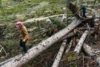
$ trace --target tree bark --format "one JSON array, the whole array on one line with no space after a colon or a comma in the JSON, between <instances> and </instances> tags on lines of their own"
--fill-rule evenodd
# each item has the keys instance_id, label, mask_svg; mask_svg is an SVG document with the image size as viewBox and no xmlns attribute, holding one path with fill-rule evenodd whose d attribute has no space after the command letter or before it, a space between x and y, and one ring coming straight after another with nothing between
<instances>
[{"instance_id":1,"label":"tree bark","mask_svg":"<svg viewBox=\"0 0 100 67\"><path fill-rule=\"evenodd\" d=\"M81 37L74 51L75 51L78 55L80 51L85 39L86 39L87 34L88 36L89 31L86 30Z\"/></svg>"},{"instance_id":2,"label":"tree bark","mask_svg":"<svg viewBox=\"0 0 100 67\"><path fill-rule=\"evenodd\" d=\"M53 67L58 67L59 65L59 63L63 54L66 44L67 40L64 40L60 48L56 57L52 66Z\"/></svg>"},{"instance_id":3,"label":"tree bark","mask_svg":"<svg viewBox=\"0 0 100 67\"><path fill-rule=\"evenodd\" d=\"M77 32L78 31L73 31L75 32L71 32L67 34L66 33L66 37L65 35L61 40L63 40L70 37L74 36Z\"/></svg>"},{"instance_id":4,"label":"tree bark","mask_svg":"<svg viewBox=\"0 0 100 67\"><path fill-rule=\"evenodd\" d=\"M100 55L98 58L97 56L96 62L99 64L98 67L100 66Z\"/></svg>"},{"instance_id":5,"label":"tree bark","mask_svg":"<svg viewBox=\"0 0 100 67\"><path fill-rule=\"evenodd\" d=\"M95 55L95 53L91 47L84 43L83 46L83 48L87 55L91 56Z\"/></svg>"},{"instance_id":6,"label":"tree bark","mask_svg":"<svg viewBox=\"0 0 100 67\"><path fill-rule=\"evenodd\" d=\"M71 40L65 52L65 54L66 52L67 54L70 49L72 45L73 40Z\"/></svg>"},{"instance_id":7,"label":"tree bark","mask_svg":"<svg viewBox=\"0 0 100 67\"><path fill-rule=\"evenodd\" d=\"M96 51L93 50L92 47L88 46L88 44L84 43L83 44L83 49L88 56L92 56L95 55ZM79 40L80 39L75 40L78 42Z\"/></svg>"},{"instance_id":8,"label":"tree bark","mask_svg":"<svg viewBox=\"0 0 100 67\"><path fill-rule=\"evenodd\" d=\"M23 23L27 23L30 22L30 23L35 21L39 21L49 19L50 18L62 16L67 14L60 14L58 15L54 15L46 17L38 18L29 19L23 22Z\"/></svg>"},{"instance_id":9,"label":"tree bark","mask_svg":"<svg viewBox=\"0 0 100 67\"><path fill-rule=\"evenodd\" d=\"M58 39L60 39L67 34L73 29L81 23L81 20L80 20L76 18L72 23L65 28L59 32L55 34L47 39L41 42L36 46L30 49L27 54L26 54L18 61L14 61L20 57L22 56L20 54L19 56L15 58L15 57L10 61L0 66L3 67L19 67L24 64L26 63L33 58L34 58L38 55L49 47L56 42L60 40Z\"/></svg>"}]
</instances>

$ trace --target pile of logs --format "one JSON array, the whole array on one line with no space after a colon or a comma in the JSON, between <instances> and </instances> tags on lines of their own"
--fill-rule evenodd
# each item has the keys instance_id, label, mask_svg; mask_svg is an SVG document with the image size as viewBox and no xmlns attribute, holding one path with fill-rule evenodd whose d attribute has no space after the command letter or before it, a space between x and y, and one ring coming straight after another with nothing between
<instances>
[{"instance_id":1,"label":"pile of logs","mask_svg":"<svg viewBox=\"0 0 100 67\"><path fill-rule=\"evenodd\" d=\"M95 27L95 18L90 18L86 19L82 18L77 14L79 13L75 14L76 13L78 8L74 5L72 3L68 3L70 4L69 8L75 16L74 16L75 18L68 26L55 34L45 40L44 40L38 44L39 45L33 47L30 49L29 49L28 53L23 56L21 55L16 56L12 58L0 63L0 67L19 67L26 63L33 58L34 58L42 52L51 46L55 43L56 43L63 40L63 43L62 43L58 53L57 56L56 56L53 64L52 67L58 67L59 65L59 63L64 53L68 53L73 44L76 46L73 52L76 55L74 56L78 56L82 49L83 46L85 52L90 56L92 56L96 55L96 53L90 46L85 43L86 38L89 38L87 37L93 34L96 35L94 31ZM20 58L20 60L16 61L14 60L18 59ZM89 26L87 27L86 23L87 24L88 22ZM67 48L65 51L66 45L67 43ZM80 38L75 37L75 36L79 36ZM96 24L99 26L99 23ZM78 43L77 44L77 45L74 44ZM71 8L76 8L74 9ZM92 29L91 27L92 25ZM82 37L81 35L82 33ZM69 41L69 45L68 43Z\"/></svg>"}]
</instances>

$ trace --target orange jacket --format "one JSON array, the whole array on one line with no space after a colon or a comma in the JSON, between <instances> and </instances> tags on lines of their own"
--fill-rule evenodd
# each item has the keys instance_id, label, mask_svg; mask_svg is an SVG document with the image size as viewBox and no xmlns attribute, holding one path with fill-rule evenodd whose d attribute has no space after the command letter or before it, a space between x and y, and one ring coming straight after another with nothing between
<instances>
[{"instance_id":1,"label":"orange jacket","mask_svg":"<svg viewBox=\"0 0 100 67\"><path fill-rule=\"evenodd\" d=\"M30 40L30 35L29 37L28 32L25 26L23 24L20 29L20 34L21 38L25 40L26 42L26 40Z\"/></svg>"}]
</instances>

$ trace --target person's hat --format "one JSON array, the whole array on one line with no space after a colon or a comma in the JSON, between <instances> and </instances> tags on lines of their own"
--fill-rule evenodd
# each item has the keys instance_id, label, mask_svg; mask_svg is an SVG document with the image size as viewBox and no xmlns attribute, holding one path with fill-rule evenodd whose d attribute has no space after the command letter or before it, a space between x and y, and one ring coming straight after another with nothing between
<instances>
[{"instance_id":1,"label":"person's hat","mask_svg":"<svg viewBox=\"0 0 100 67\"><path fill-rule=\"evenodd\" d=\"M19 21L16 23L16 28L22 27L21 26L23 23Z\"/></svg>"}]
</instances>

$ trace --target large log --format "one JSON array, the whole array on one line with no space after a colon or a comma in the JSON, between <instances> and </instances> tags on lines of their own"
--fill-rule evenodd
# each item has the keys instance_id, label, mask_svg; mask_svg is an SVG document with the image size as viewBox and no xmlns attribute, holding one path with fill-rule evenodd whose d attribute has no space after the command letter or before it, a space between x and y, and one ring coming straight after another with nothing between
<instances>
[{"instance_id":1,"label":"large log","mask_svg":"<svg viewBox=\"0 0 100 67\"><path fill-rule=\"evenodd\" d=\"M54 15L46 17L35 18L29 19L23 22L24 23L32 22L37 21L45 20L50 18L62 16L67 14L60 14L58 15Z\"/></svg>"},{"instance_id":2,"label":"large log","mask_svg":"<svg viewBox=\"0 0 100 67\"><path fill-rule=\"evenodd\" d=\"M53 67L58 67L59 65L59 63L63 54L66 44L67 40L64 40L64 41L61 46L56 57L52 66Z\"/></svg>"},{"instance_id":3,"label":"large log","mask_svg":"<svg viewBox=\"0 0 100 67\"><path fill-rule=\"evenodd\" d=\"M76 31L72 32L71 32L67 34L59 40L59 41L63 40L67 38L69 38L75 35L76 33ZM14 59L15 57L15 59L21 56L19 55L16 56L7 60L5 60L5 61L0 63L0 66Z\"/></svg>"},{"instance_id":4,"label":"large log","mask_svg":"<svg viewBox=\"0 0 100 67\"><path fill-rule=\"evenodd\" d=\"M41 42L36 46L30 49L27 54L26 54L18 61L14 61L20 57L22 56L20 54L19 56L15 58L15 57L10 61L0 66L3 67L19 67L24 64L28 62L30 60L38 55L49 47L56 42L60 40L59 39L66 35L68 33L77 26L81 23L81 20L80 20L76 18L72 23L65 28L59 32L55 34L47 39Z\"/></svg>"},{"instance_id":5,"label":"large log","mask_svg":"<svg viewBox=\"0 0 100 67\"><path fill-rule=\"evenodd\" d=\"M64 40L65 39L73 36L76 35L77 31L72 32L74 31L71 32L67 34L66 33L66 37L65 35L61 40Z\"/></svg>"},{"instance_id":6,"label":"large log","mask_svg":"<svg viewBox=\"0 0 100 67\"><path fill-rule=\"evenodd\" d=\"M91 56L95 55L95 51L92 49L93 48L84 43L83 46L83 48L87 55Z\"/></svg>"},{"instance_id":7,"label":"large log","mask_svg":"<svg viewBox=\"0 0 100 67\"><path fill-rule=\"evenodd\" d=\"M95 53L94 49L87 44L85 43L83 43L83 47L82 45L83 49L88 56L94 56L96 52ZM80 39L75 40L78 42L79 40Z\"/></svg>"},{"instance_id":8,"label":"large log","mask_svg":"<svg viewBox=\"0 0 100 67\"><path fill-rule=\"evenodd\" d=\"M87 36L89 32L90 31L86 30L81 37L74 51L75 51L78 55L80 51L85 39L86 39Z\"/></svg>"},{"instance_id":9,"label":"large log","mask_svg":"<svg viewBox=\"0 0 100 67\"><path fill-rule=\"evenodd\" d=\"M99 64L98 67L100 66L100 55L98 58L97 56L96 62Z\"/></svg>"}]
</instances>

